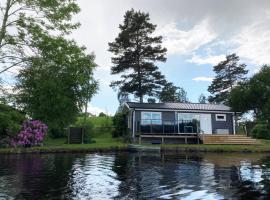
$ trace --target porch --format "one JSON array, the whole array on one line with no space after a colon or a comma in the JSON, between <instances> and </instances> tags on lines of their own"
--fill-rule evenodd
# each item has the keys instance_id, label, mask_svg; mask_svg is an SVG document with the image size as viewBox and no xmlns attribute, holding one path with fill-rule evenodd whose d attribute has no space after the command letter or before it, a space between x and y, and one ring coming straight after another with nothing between
<instances>
[{"instance_id":1,"label":"porch","mask_svg":"<svg viewBox=\"0 0 270 200\"><path fill-rule=\"evenodd\" d=\"M138 120L136 123L135 130L135 134L138 135L196 135L201 132L200 128L200 124L198 120L168 120L152 119L148 119L146 120Z\"/></svg>"}]
</instances>

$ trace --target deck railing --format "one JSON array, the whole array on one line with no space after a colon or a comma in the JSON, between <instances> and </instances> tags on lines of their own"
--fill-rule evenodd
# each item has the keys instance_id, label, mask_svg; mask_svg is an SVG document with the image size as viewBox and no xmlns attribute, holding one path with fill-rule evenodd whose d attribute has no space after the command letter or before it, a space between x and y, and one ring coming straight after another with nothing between
<instances>
[{"instance_id":1,"label":"deck railing","mask_svg":"<svg viewBox=\"0 0 270 200\"><path fill-rule=\"evenodd\" d=\"M195 120L169 120L149 119L144 119L146 120L141 120L136 122L136 128L135 126L136 133L143 134L182 134L198 134L200 129L199 125L199 121Z\"/></svg>"}]
</instances>

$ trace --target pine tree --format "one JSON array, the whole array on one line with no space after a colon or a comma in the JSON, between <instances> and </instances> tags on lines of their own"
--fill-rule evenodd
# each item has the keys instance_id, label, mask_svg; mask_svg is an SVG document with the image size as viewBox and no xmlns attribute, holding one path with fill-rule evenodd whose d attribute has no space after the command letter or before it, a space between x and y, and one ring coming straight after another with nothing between
<instances>
[{"instance_id":1,"label":"pine tree","mask_svg":"<svg viewBox=\"0 0 270 200\"><path fill-rule=\"evenodd\" d=\"M202 93L199 97L198 102L202 104L206 104L207 102L207 97L203 94Z\"/></svg>"},{"instance_id":2,"label":"pine tree","mask_svg":"<svg viewBox=\"0 0 270 200\"><path fill-rule=\"evenodd\" d=\"M162 36L152 36L157 26L151 23L150 22L149 14L131 9L124 14L124 22L119 27L121 31L115 41L109 44L109 51L113 53L112 62L114 65L111 69L111 74L121 74L121 79L118 81L111 82L111 87L118 88L119 92L132 94L140 99L140 102L143 102L144 96L157 96L165 82L166 84L165 78L158 69L158 68L154 63L157 61L166 62L166 57L165 57L167 49L161 46L162 40Z\"/></svg>"},{"instance_id":3,"label":"pine tree","mask_svg":"<svg viewBox=\"0 0 270 200\"><path fill-rule=\"evenodd\" d=\"M184 103L188 102L187 93L182 87L178 87L169 82L170 83L166 83L166 84L162 89L159 95L159 98L160 102L177 102Z\"/></svg>"},{"instance_id":4,"label":"pine tree","mask_svg":"<svg viewBox=\"0 0 270 200\"><path fill-rule=\"evenodd\" d=\"M210 96L208 100L210 102L227 104L229 91L230 92L232 90L233 86L237 84L239 82L244 80L245 76L248 72L249 71L244 68L246 68L246 64L238 64L239 60L239 58L235 53L226 56L226 60L221 62L215 66L214 67L214 71L216 75L212 83L208 88L208 91L214 96Z\"/></svg>"}]
</instances>

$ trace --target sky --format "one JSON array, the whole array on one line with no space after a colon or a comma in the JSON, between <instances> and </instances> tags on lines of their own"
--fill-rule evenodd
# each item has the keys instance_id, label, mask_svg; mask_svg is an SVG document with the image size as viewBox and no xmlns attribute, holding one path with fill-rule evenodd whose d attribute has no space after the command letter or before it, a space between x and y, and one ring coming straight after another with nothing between
<instances>
[{"instance_id":1,"label":"sky","mask_svg":"<svg viewBox=\"0 0 270 200\"><path fill-rule=\"evenodd\" d=\"M81 8L81 12L73 18L81 23L81 27L72 33L70 37L77 41L80 45L84 45L89 53L93 52L96 56L96 63L99 65L95 72L96 79L99 80L100 88L89 104L89 112L96 114L103 112L110 114L114 114L119 104L117 98L117 94L109 85L111 81L117 80L118 76L110 75L111 59L112 55L108 50L108 42L114 41L120 31L118 27L123 21L124 13L131 8L149 13L151 22L157 25L155 35L163 35L163 46L168 49L166 63L156 63L162 73L166 76L167 80L172 82L177 86L181 86L187 91L188 97L191 102L197 102L201 93L208 95L207 89L215 75L212 70L214 65L223 60L225 56L231 53L235 53L241 58L240 62L247 64L249 71L249 76L257 72L262 64L270 63L270 0L264 0L162 0L78 0L78 3Z\"/></svg>"}]
</instances>

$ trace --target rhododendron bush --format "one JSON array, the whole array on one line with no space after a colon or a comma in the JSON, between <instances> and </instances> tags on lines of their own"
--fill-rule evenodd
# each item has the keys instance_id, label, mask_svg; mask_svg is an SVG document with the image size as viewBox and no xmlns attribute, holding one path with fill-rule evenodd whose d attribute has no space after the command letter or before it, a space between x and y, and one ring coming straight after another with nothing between
<instances>
[{"instance_id":1,"label":"rhododendron bush","mask_svg":"<svg viewBox=\"0 0 270 200\"><path fill-rule=\"evenodd\" d=\"M20 146L27 147L40 145L44 138L46 134L48 129L47 125L38 120L26 120L22 125L21 130L18 134L16 138L12 141L13 146Z\"/></svg>"}]
</instances>

